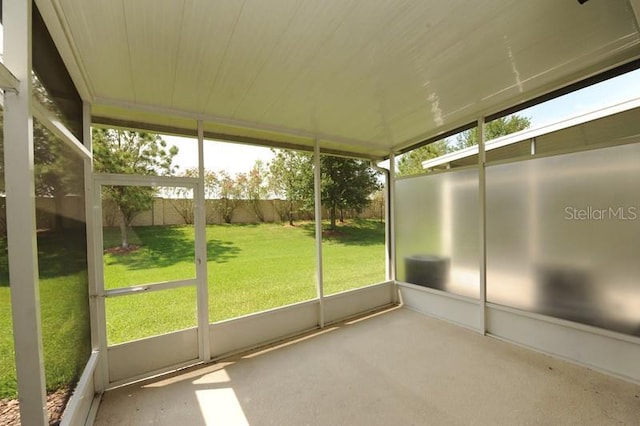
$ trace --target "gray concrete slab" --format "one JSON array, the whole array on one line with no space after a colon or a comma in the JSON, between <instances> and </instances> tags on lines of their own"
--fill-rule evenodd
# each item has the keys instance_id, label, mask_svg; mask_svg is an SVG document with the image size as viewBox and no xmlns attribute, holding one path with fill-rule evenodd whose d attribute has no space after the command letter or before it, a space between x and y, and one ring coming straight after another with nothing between
<instances>
[{"instance_id":1,"label":"gray concrete slab","mask_svg":"<svg viewBox=\"0 0 640 426\"><path fill-rule=\"evenodd\" d=\"M204 367L106 392L96 420L96 425L350 425L482 425L573 424L577 425L640 424L640 386L510 344L401 308L397 308L343 324L279 345Z\"/></svg>"}]
</instances>

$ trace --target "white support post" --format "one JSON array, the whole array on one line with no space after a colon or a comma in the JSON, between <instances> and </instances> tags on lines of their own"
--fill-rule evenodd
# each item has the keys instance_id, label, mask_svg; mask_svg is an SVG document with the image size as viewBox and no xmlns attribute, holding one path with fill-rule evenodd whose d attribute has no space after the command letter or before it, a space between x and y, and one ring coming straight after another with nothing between
<instances>
[{"instance_id":1,"label":"white support post","mask_svg":"<svg viewBox=\"0 0 640 426\"><path fill-rule=\"evenodd\" d=\"M479 265L480 285L480 311L479 332L484 335L486 334L486 274L486 169L485 136L485 120L483 116L477 121L478 135L478 158L479 180L479 227L480 261Z\"/></svg>"},{"instance_id":2,"label":"white support post","mask_svg":"<svg viewBox=\"0 0 640 426\"><path fill-rule=\"evenodd\" d=\"M102 205L102 187L100 183L96 182L95 174L92 174L93 192L91 212L93 216L94 228L93 227L94 257L94 276L96 280L96 290L97 292L95 300L96 306L96 314L99 331L97 337L99 341L100 358L96 370L96 383L102 386L103 390L109 385L108 350L108 340L106 323L106 304L104 282L103 238Z\"/></svg>"},{"instance_id":3,"label":"white support post","mask_svg":"<svg viewBox=\"0 0 640 426\"><path fill-rule=\"evenodd\" d=\"M194 194L195 206L196 261L197 295L198 331L199 357L204 362L208 362L211 358L209 330L208 291L207 257L206 242L206 208L204 182L205 169L204 166L204 123L200 119L197 123L198 141L198 170L199 182Z\"/></svg>"},{"instance_id":4,"label":"white support post","mask_svg":"<svg viewBox=\"0 0 640 426\"><path fill-rule=\"evenodd\" d=\"M315 226L316 250L316 283L317 295L319 302L319 319L318 321L320 328L324 328L324 300L323 277L322 235L322 215L321 192L321 174L320 151L319 143L316 139L314 146L314 172Z\"/></svg>"},{"instance_id":5,"label":"white support post","mask_svg":"<svg viewBox=\"0 0 640 426\"><path fill-rule=\"evenodd\" d=\"M387 183L386 206L387 215L386 222L386 241L388 257L388 263L387 280L397 281L396 270L395 239L395 231L396 227L395 218L395 178L396 172L395 155L392 151L389 156L389 178ZM397 288L394 285L393 301L397 303L398 299Z\"/></svg>"},{"instance_id":6,"label":"white support post","mask_svg":"<svg viewBox=\"0 0 640 426\"><path fill-rule=\"evenodd\" d=\"M99 289L98 285L100 281L97 272L95 259L97 250L95 233L102 223L96 223L94 212L94 198L93 163L92 159L84 159L84 181L86 236L87 241L88 283L89 304L90 310L91 342L92 350L99 353L97 367L94 373L94 389L97 393L101 393L106 389L101 372L102 355L107 349L100 344L104 340L101 336L106 332L106 328L101 325L98 299ZM92 155L91 110L91 105L84 101L83 106L83 144Z\"/></svg>"},{"instance_id":7,"label":"white support post","mask_svg":"<svg viewBox=\"0 0 640 426\"><path fill-rule=\"evenodd\" d=\"M4 156L6 195L6 215L8 242L9 274L11 294L13 331L21 421L24 425L48 425L46 406L45 382L41 328L35 209L33 121L30 108L32 88L31 31L32 1L3 1L3 17L4 47L3 61L8 70L20 81L18 91L5 91L4 106Z\"/></svg>"}]
</instances>

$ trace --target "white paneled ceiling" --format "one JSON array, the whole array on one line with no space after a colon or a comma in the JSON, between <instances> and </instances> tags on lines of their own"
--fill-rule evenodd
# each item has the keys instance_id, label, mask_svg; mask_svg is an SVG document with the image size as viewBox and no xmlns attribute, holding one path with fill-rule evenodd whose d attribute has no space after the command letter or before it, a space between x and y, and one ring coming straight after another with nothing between
<instances>
[{"instance_id":1,"label":"white paneled ceiling","mask_svg":"<svg viewBox=\"0 0 640 426\"><path fill-rule=\"evenodd\" d=\"M82 96L93 105L93 113L97 121L127 123L153 128L202 119L213 133L258 142L262 139L277 143L310 146L316 138L328 149L378 157L523 102L640 57L640 38L636 16L629 0L590 0L581 6L577 0L266 0L44 0L36 2Z\"/></svg>"}]
</instances>

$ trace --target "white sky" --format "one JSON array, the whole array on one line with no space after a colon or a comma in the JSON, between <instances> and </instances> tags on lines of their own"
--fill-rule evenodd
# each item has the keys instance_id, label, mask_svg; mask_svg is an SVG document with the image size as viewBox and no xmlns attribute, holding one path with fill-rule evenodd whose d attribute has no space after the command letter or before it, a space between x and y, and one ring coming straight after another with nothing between
<instances>
[{"instance_id":1,"label":"white sky","mask_svg":"<svg viewBox=\"0 0 640 426\"><path fill-rule=\"evenodd\" d=\"M264 163L268 163L273 158L273 154L270 148L261 147L205 140L204 145L205 169L218 172L225 169L232 176L238 173L249 171L258 159L262 160ZM169 136L164 135L164 138L169 146L174 145L178 147L179 153L174 159L174 164L179 165L179 171L183 171L188 168L198 168L197 143L197 139Z\"/></svg>"}]
</instances>

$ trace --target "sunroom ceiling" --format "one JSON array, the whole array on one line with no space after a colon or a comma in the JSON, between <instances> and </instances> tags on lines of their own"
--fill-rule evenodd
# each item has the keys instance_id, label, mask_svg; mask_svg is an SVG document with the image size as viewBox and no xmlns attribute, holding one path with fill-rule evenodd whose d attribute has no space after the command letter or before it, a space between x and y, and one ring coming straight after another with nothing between
<instances>
[{"instance_id":1,"label":"sunroom ceiling","mask_svg":"<svg viewBox=\"0 0 640 426\"><path fill-rule=\"evenodd\" d=\"M37 4L82 97L91 103L94 121L193 134L196 119L203 119L208 135L246 142L288 146L311 146L316 138L326 150L378 157L455 128L589 76L640 57L640 38L633 0L591 0L582 5L575 0L394 0L268 0L119 0L37 0Z\"/></svg>"}]
</instances>

